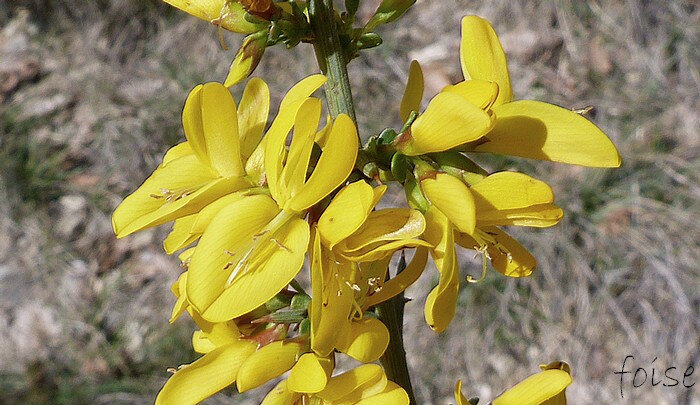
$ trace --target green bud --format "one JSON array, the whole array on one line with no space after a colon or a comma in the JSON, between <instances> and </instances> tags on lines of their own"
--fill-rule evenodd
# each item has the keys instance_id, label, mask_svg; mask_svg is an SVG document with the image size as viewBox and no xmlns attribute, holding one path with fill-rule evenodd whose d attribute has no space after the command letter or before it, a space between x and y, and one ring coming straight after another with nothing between
<instances>
[{"instance_id":1,"label":"green bud","mask_svg":"<svg viewBox=\"0 0 700 405\"><path fill-rule=\"evenodd\" d=\"M417 209L423 212L427 211L430 204L429 203L423 194L421 189L416 180L414 176L407 176L404 186L408 203L412 208Z\"/></svg>"},{"instance_id":2,"label":"green bud","mask_svg":"<svg viewBox=\"0 0 700 405\"><path fill-rule=\"evenodd\" d=\"M310 328L311 326L310 321L307 317L306 319L302 320L299 325L299 330L301 335L306 335L306 336L310 335Z\"/></svg>"},{"instance_id":3,"label":"green bud","mask_svg":"<svg viewBox=\"0 0 700 405\"><path fill-rule=\"evenodd\" d=\"M268 30L263 30L245 38L232 63L228 74L224 83L225 87L230 87L238 83L248 77L254 71L261 59L267 45L268 35Z\"/></svg>"},{"instance_id":4,"label":"green bud","mask_svg":"<svg viewBox=\"0 0 700 405\"><path fill-rule=\"evenodd\" d=\"M396 180L403 183L406 179L406 175L409 169L407 159L406 161L406 156L400 153L396 153L392 156L391 165L391 172Z\"/></svg>"},{"instance_id":5,"label":"green bud","mask_svg":"<svg viewBox=\"0 0 700 405\"><path fill-rule=\"evenodd\" d=\"M438 165L441 170L453 176L460 178L470 185L472 185L481 180L488 175L488 172L486 171L464 155L457 151L453 150L429 155Z\"/></svg>"},{"instance_id":6,"label":"green bud","mask_svg":"<svg viewBox=\"0 0 700 405\"><path fill-rule=\"evenodd\" d=\"M371 32L362 35L357 41L357 50L363 49L367 49L375 47L381 45L383 41L381 37L375 33Z\"/></svg>"},{"instance_id":7,"label":"green bud","mask_svg":"<svg viewBox=\"0 0 700 405\"><path fill-rule=\"evenodd\" d=\"M305 294L300 293L293 296L291 300L290 307L291 310L301 310L306 311L312 298Z\"/></svg>"},{"instance_id":8,"label":"green bud","mask_svg":"<svg viewBox=\"0 0 700 405\"><path fill-rule=\"evenodd\" d=\"M394 21L403 15L417 0L383 0L374 15L370 20L365 27L365 31L372 31L376 26L389 23Z\"/></svg>"},{"instance_id":9,"label":"green bud","mask_svg":"<svg viewBox=\"0 0 700 405\"><path fill-rule=\"evenodd\" d=\"M270 312L274 312L278 310L289 306L291 302L291 298L288 295L278 294L277 295L265 303L265 308Z\"/></svg>"}]
</instances>

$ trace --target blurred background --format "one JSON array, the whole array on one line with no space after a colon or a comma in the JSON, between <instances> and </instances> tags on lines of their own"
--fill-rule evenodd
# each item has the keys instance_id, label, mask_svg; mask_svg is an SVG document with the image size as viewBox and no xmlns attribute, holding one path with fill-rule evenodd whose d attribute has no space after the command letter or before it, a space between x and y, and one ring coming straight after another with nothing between
<instances>
[{"instance_id":1,"label":"blurred background","mask_svg":"<svg viewBox=\"0 0 700 405\"><path fill-rule=\"evenodd\" d=\"M516 97L549 101L568 108L596 107L591 119L608 133L625 159L618 170L590 169L542 162L477 156L491 170L517 169L551 183L566 216L560 225L547 230L515 229L512 233L536 254L540 266L531 278L513 281L492 273L483 283L463 287L456 319L446 333L437 336L425 325L422 308L426 294L438 279L431 268L408 293L405 340L416 393L421 404L449 404L455 380L462 378L466 393L488 399L535 371L539 363L562 359L572 364L574 382L567 391L571 403L700 404L699 373L694 374L695 387L633 386L628 374L621 400L618 372L626 355L634 355L626 369L676 367L681 373L699 360L700 158L700 9L695 1L533 1L519 0L467 1L421 1L398 23L381 28L384 45L363 53L350 67L361 132L365 138L388 126L399 126L398 107L411 58L424 64L428 97L461 78L458 49L460 17L474 13L492 20L507 52ZM153 0L0 0L0 404L149 404L168 376L166 369L195 359L189 340L194 326L184 317L171 325L166 322L175 301L168 288L181 271L177 259L163 254L161 243L168 225L116 241L111 228L110 213L158 164L165 150L184 138L179 116L187 93L196 83L223 79L241 37L227 34L228 51L222 50L215 27ZM271 84L274 111L286 88L317 69L311 46L301 45L291 51L270 47L256 73ZM210 403L258 403L265 389L238 396L230 390L211 399ZM469 253L463 256L462 275L480 273L480 264ZM363 0L361 16L367 19L379 0Z\"/></svg>"}]
</instances>

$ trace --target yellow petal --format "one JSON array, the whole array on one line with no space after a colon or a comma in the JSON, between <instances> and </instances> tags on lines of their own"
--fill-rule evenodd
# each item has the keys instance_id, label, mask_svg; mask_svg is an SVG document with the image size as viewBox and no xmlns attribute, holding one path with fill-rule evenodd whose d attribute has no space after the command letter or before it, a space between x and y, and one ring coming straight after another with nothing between
<instances>
[{"instance_id":1,"label":"yellow petal","mask_svg":"<svg viewBox=\"0 0 700 405\"><path fill-rule=\"evenodd\" d=\"M185 288L187 275L186 271L181 274L176 282L171 286L171 290L177 298L177 301L173 308L169 322L169 323L173 323L187 308L189 304L186 297Z\"/></svg>"},{"instance_id":2,"label":"yellow petal","mask_svg":"<svg viewBox=\"0 0 700 405\"><path fill-rule=\"evenodd\" d=\"M213 322L228 320L239 316L251 311L271 299L293 280L303 265L305 254L309 244L309 223L299 218L294 218L285 224L274 236L275 240L268 240L265 247L258 256L252 257L247 270L243 270L212 304L201 315L206 319ZM195 257L189 267L191 272Z\"/></svg>"},{"instance_id":3,"label":"yellow petal","mask_svg":"<svg viewBox=\"0 0 700 405\"><path fill-rule=\"evenodd\" d=\"M415 282L422 273L427 262L428 253L428 249L424 247L419 247L410 263L406 267L405 269L382 285L380 290L368 297L363 306L365 309L390 299L404 291Z\"/></svg>"},{"instance_id":4,"label":"yellow petal","mask_svg":"<svg viewBox=\"0 0 700 405\"><path fill-rule=\"evenodd\" d=\"M204 332L202 330L193 332L192 341L193 350L198 353L203 354L209 353L217 348L215 344L210 341Z\"/></svg>"},{"instance_id":5,"label":"yellow petal","mask_svg":"<svg viewBox=\"0 0 700 405\"><path fill-rule=\"evenodd\" d=\"M463 395L462 390L462 381L458 380L455 387L454 392L455 399L457 403L457 405L471 405L468 399Z\"/></svg>"},{"instance_id":6,"label":"yellow petal","mask_svg":"<svg viewBox=\"0 0 700 405\"><path fill-rule=\"evenodd\" d=\"M241 365L255 350L256 344L250 341L241 340L211 351L193 363L177 371L166 383L158 395L155 402L158 405L164 405L171 404L175 405L190 404L196 404L226 387L235 381Z\"/></svg>"},{"instance_id":7,"label":"yellow petal","mask_svg":"<svg viewBox=\"0 0 700 405\"><path fill-rule=\"evenodd\" d=\"M541 227L549 227L557 224L563 217L563 210L554 204L541 204L519 209L499 210L483 212L478 215L477 222L477 226L481 227L490 226L518 226Z\"/></svg>"},{"instance_id":8,"label":"yellow petal","mask_svg":"<svg viewBox=\"0 0 700 405\"><path fill-rule=\"evenodd\" d=\"M355 124L349 116L342 114L335 120L325 147L309 179L295 196L287 202L287 207L292 210L300 212L315 204L325 197L344 182L354 167L358 149L359 140Z\"/></svg>"},{"instance_id":9,"label":"yellow petal","mask_svg":"<svg viewBox=\"0 0 700 405\"><path fill-rule=\"evenodd\" d=\"M290 391L287 387L287 380L283 380L276 385L267 395L262 401L261 405L289 405L296 404L299 399L301 398L302 394L296 392Z\"/></svg>"},{"instance_id":10,"label":"yellow petal","mask_svg":"<svg viewBox=\"0 0 700 405\"><path fill-rule=\"evenodd\" d=\"M449 92L460 95L470 103L484 110L489 109L495 102L499 93L499 88L497 83L489 81L476 79L472 80L467 80L454 85L449 85L442 89L441 92Z\"/></svg>"},{"instance_id":11,"label":"yellow petal","mask_svg":"<svg viewBox=\"0 0 700 405\"><path fill-rule=\"evenodd\" d=\"M163 245L167 254L171 254L189 245L198 239L199 235L194 235L189 232L198 215L193 214L176 220L172 230L165 239Z\"/></svg>"},{"instance_id":12,"label":"yellow petal","mask_svg":"<svg viewBox=\"0 0 700 405\"><path fill-rule=\"evenodd\" d=\"M554 194L550 187L546 183L521 173L513 172L499 172L488 176L472 186L471 191L473 195L478 216L483 212L498 210L504 210L526 208L535 205L552 203L554 200Z\"/></svg>"},{"instance_id":13,"label":"yellow petal","mask_svg":"<svg viewBox=\"0 0 700 405\"><path fill-rule=\"evenodd\" d=\"M294 131L287 158L281 176L281 187L284 192L285 200L277 203L283 206L286 200L298 193L305 182L314 141L321 115L322 105L320 100L315 98L309 98L298 109L295 120Z\"/></svg>"},{"instance_id":14,"label":"yellow petal","mask_svg":"<svg viewBox=\"0 0 700 405\"><path fill-rule=\"evenodd\" d=\"M278 212L278 208L275 202L267 196L258 195L248 197L231 204L220 210L204 233L191 259L187 284L187 294L190 302L202 315L223 292L228 278L232 270L228 264L233 258L229 252L234 252L247 244Z\"/></svg>"},{"instance_id":15,"label":"yellow petal","mask_svg":"<svg viewBox=\"0 0 700 405\"><path fill-rule=\"evenodd\" d=\"M547 103L529 100L521 100L495 107L493 110L498 118L492 131L482 139L467 148L476 152L485 152L560 162L593 167L620 167L621 157L610 139L594 124L582 116L572 111Z\"/></svg>"},{"instance_id":16,"label":"yellow petal","mask_svg":"<svg viewBox=\"0 0 700 405\"><path fill-rule=\"evenodd\" d=\"M460 46L460 57L464 76L466 80L473 79L481 79L497 83L499 88L499 94L495 104L498 105L510 102L513 98L513 94L508 69L506 57L500 42L490 23L486 20L477 16L467 16L462 19L462 38Z\"/></svg>"},{"instance_id":17,"label":"yellow petal","mask_svg":"<svg viewBox=\"0 0 700 405\"><path fill-rule=\"evenodd\" d=\"M309 316L311 324L311 333L310 340L312 350L322 357L326 357L333 352L337 341L343 329L342 325L348 323L353 300L353 291L335 275L347 273L348 263L339 263L334 260L329 260L322 251L320 238L317 230L314 239L311 260L311 277L313 298L311 302Z\"/></svg>"},{"instance_id":18,"label":"yellow petal","mask_svg":"<svg viewBox=\"0 0 700 405\"><path fill-rule=\"evenodd\" d=\"M262 137L268 117L270 102L270 93L267 85L262 79L256 78L252 78L248 82L243 93L238 110L238 127L239 131L241 155L244 160L248 158L256 148Z\"/></svg>"},{"instance_id":19,"label":"yellow petal","mask_svg":"<svg viewBox=\"0 0 700 405\"><path fill-rule=\"evenodd\" d=\"M421 181L421 187L425 195L433 206L439 209L459 230L470 234L473 233L476 223L476 212L474 199L468 187L460 180L446 173L439 173L433 178L427 178Z\"/></svg>"},{"instance_id":20,"label":"yellow petal","mask_svg":"<svg viewBox=\"0 0 700 405\"><path fill-rule=\"evenodd\" d=\"M113 228L118 238L146 228L160 225L178 218L197 213L209 203L224 195L249 186L247 182L241 178L234 177L217 179L211 175L209 170L199 162L194 155L188 155L170 162L167 166L159 167L134 193L125 198L113 214L112 221Z\"/></svg>"},{"instance_id":21,"label":"yellow petal","mask_svg":"<svg viewBox=\"0 0 700 405\"><path fill-rule=\"evenodd\" d=\"M511 277L526 277L531 275L536 265L536 260L529 251L506 233L497 227L486 227L480 230L484 232L488 235L488 241L480 238L481 244L468 235L461 233L456 233L456 242L461 246L468 249L478 249L482 244L486 244L488 254L495 269L506 276Z\"/></svg>"},{"instance_id":22,"label":"yellow petal","mask_svg":"<svg viewBox=\"0 0 700 405\"><path fill-rule=\"evenodd\" d=\"M191 224L190 233L197 234L202 234L211 221L223 208L244 198L248 195L243 191L241 192L237 192L225 195L210 203L205 207L195 216L195 221Z\"/></svg>"},{"instance_id":23,"label":"yellow petal","mask_svg":"<svg viewBox=\"0 0 700 405\"><path fill-rule=\"evenodd\" d=\"M377 245L392 241L412 239L421 235L425 229L426 224L423 216L419 211L406 208L391 208L371 212L362 226L354 233L343 241L342 251L346 255L353 255L360 254L377 247Z\"/></svg>"},{"instance_id":24,"label":"yellow petal","mask_svg":"<svg viewBox=\"0 0 700 405\"><path fill-rule=\"evenodd\" d=\"M183 109L182 118L182 122L186 139L188 144L201 163L209 168L211 167L211 162L207 152L202 119L202 110L201 106L202 92L204 85L200 84L193 88L188 95Z\"/></svg>"},{"instance_id":25,"label":"yellow petal","mask_svg":"<svg viewBox=\"0 0 700 405\"><path fill-rule=\"evenodd\" d=\"M410 401L409 397L405 390L397 384L389 380L386 387L382 392L363 399L355 403L355 405L382 405L386 404L399 405L408 405Z\"/></svg>"},{"instance_id":26,"label":"yellow petal","mask_svg":"<svg viewBox=\"0 0 700 405\"><path fill-rule=\"evenodd\" d=\"M244 172L240 152L240 143L238 131L238 122L236 106L230 91L219 82L205 83L201 91L201 107L202 123L207 153L211 161L212 166L222 177L242 176Z\"/></svg>"},{"instance_id":27,"label":"yellow petal","mask_svg":"<svg viewBox=\"0 0 700 405\"><path fill-rule=\"evenodd\" d=\"M355 232L364 222L374 207L375 203L375 197L373 188L364 181L361 180L350 184L342 188L327 207L319 219L318 224L318 230L325 244L331 249L339 242ZM382 189L386 189L385 185Z\"/></svg>"},{"instance_id":28,"label":"yellow petal","mask_svg":"<svg viewBox=\"0 0 700 405\"><path fill-rule=\"evenodd\" d=\"M320 74L315 74L307 77L296 84L287 92L280 105L280 110L285 109L290 106L295 105L299 105L308 97L323 85L327 80L325 76ZM296 112L296 107L293 111Z\"/></svg>"},{"instance_id":29,"label":"yellow petal","mask_svg":"<svg viewBox=\"0 0 700 405\"><path fill-rule=\"evenodd\" d=\"M326 143L332 127L332 119L330 115L326 115L326 122L324 126L321 130L316 133L315 141L322 149L325 148Z\"/></svg>"},{"instance_id":30,"label":"yellow petal","mask_svg":"<svg viewBox=\"0 0 700 405\"><path fill-rule=\"evenodd\" d=\"M558 369L548 369L529 377L508 390L493 401L493 405L538 405L543 404L561 394L572 382L571 375L566 370Z\"/></svg>"},{"instance_id":31,"label":"yellow petal","mask_svg":"<svg viewBox=\"0 0 700 405\"><path fill-rule=\"evenodd\" d=\"M344 373L330 379L325 389L318 394L318 397L328 402L341 401L348 401L353 397L358 400L363 397L363 393L367 396L376 394L382 392L387 385L387 379L381 366L374 364L366 364L350 370Z\"/></svg>"},{"instance_id":32,"label":"yellow petal","mask_svg":"<svg viewBox=\"0 0 700 405\"><path fill-rule=\"evenodd\" d=\"M269 24L268 22L261 20L247 14L242 5L238 2L231 2L227 0L163 0L167 3L201 19L216 25L220 24L222 28L239 33L250 33L259 31Z\"/></svg>"},{"instance_id":33,"label":"yellow petal","mask_svg":"<svg viewBox=\"0 0 700 405\"><path fill-rule=\"evenodd\" d=\"M296 362L297 358L301 353L301 344L278 341L264 346L253 353L240 367L236 381L239 392L244 392L257 387L279 376L293 367Z\"/></svg>"},{"instance_id":34,"label":"yellow petal","mask_svg":"<svg viewBox=\"0 0 700 405\"><path fill-rule=\"evenodd\" d=\"M455 314L460 279L459 270L454 243L454 234L451 224L445 215L432 206L426 213L427 226L424 237L432 243L435 247L432 252L434 262L440 273L439 284L431 292L427 298L424 310L424 315L429 326L438 333L443 332L448 326Z\"/></svg>"},{"instance_id":35,"label":"yellow petal","mask_svg":"<svg viewBox=\"0 0 700 405\"><path fill-rule=\"evenodd\" d=\"M303 393L317 393L325 388L327 381L327 375L315 354L307 353L300 357L296 364L292 367L287 383L287 388L292 391Z\"/></svg>"},{"instance_id":36,"label":"yellow petal","mask_svg":"<svg viewBox=\"0 0 700 405\"><path fill-rule=\"evenodd\" d=\"M389 332L385 325L378 319L370 317L366 317L360 320L353 321L348 329L346 334L338 341L336 348L340 351L357 360L364 363L374 362L380 358L388 346L389 340Z\"/></svg>"},{"instance_id":37,"label":"yellow petal","mask_svg":"<svg viewBox=\"0 0 700 405\"><path fill-rule=\"evenodd\" d=\"M166 153L163 159L162 166L164 166L168 164L172 161L178 158L182 157L186 155L190 155L194 153L188 141L182 142L170 148Z\"/></svg>"},{"instance_id":38,"label":"yellow petal","mask_svg":"<svg viewBox=\"0 0 700 405\"><path fill-rule=\"evenodd\" d=\"M424 82L423 73L419 63L415 60L413 60L410 65L409 74L407 83L400 107L400 115L402 122L406 122L413 110L419 113L424 90Z\"/></svg>"},{"instance_id":39,"label":"yellow petal","mask_svg":"<svg viewBox=\"0 0 700 405\"><path fill-rule=\"evenodd\" d=\"M442 92L432 99L424 113L417 118L410 128L410 136L398 138L397 148L404 154L411 156L445 151L463 144L479 139L490 131L494 122L494 117L480 108L468 102L460 95L449 92Z\"/></svg>"}]
</instances>

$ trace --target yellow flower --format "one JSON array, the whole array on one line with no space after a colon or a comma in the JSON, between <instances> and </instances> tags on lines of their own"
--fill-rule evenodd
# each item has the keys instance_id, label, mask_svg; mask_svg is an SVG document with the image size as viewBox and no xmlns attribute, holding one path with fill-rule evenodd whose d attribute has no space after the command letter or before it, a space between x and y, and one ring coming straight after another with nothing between
<instances>
[{"instance_id":1,"label":"yellow flower","mask_svg":"<svg viewBox=\"0 0 700 405\"><path fill-rule=\"evenodd\" d=\"M575 112L547 103L530 100L514 101L505 53L495 32L488 21L476 16L467 16L462 21L461 62L465 81L446 87L432 99L424 113L418 116L408 130L396 139L396 146L403 154L414 155L443 151L459 146L463 152L486 152L595 167L619 167L621 159L615 147L606 135L590 121ZM411 111L419 111L423 92L423 80L420 66L414 61L411 66L408 83L401 107L402 119L407 120Z\"/></svg>"},{"instance_id":2,"label":"yellow flower","mask_svg":"<svg viewBox=\"0 0 700 405\"><path fill-rule=\"evenodd\" d=\"M381 288L389 260L396 250L408 247L427 246L427 242L417 239L425 230L425 220L417 210L395 208L373 211L387 187L381 186L374 189L362 180L342 188L320 217L314 231L313 246L311 254L311 275L313 294L309 316L311 321L311 347L318 355L327 356L336 349L362 362L373 362L382 355L388 344L389 334L383 323L377 319L363 316L368 296Z\"/></svg>"},{"instance_id":3,"label":"yellow flower","mask_svg":"<svg viewBox=\"0 0 700 405\"><path fill-rule=\"evenodd\" d=\"M261 7L261 3L266 3L263 1L243 1L241 2L229 0L163 0L167 3L196 17L228 30L234 32L247 34L260 31L269 25L269 21L262 20L246 13L244 5L248 6L252 12L257 12Z\"/></svg>"},{"instance_id":4,"label":"yellow flower","mask_svg":"<svg viewBox=\"0 0 700 405\"><path fill-rule=\"evenodd\" d=\"M146 228L155 226L197 213L210 203L227 194L252 186L246 181L243 163L260 139L267 116L269 105L269 94L266 83L259 79L253 79L248 83L238 112L233 98L227 88L218 83L208 83L195 87L188 96L183 112L183 124L187 141L172 147L166 154L162 163L144 183L118 206L112 217L113 228L118 238Z\"/></svg>"},{"instance_id":5,"label":"yellow flower","mask_svg":"<svg viewBox=\"0 0 700 405\"><path fill-rule=\"evenodd\" d=\"M293 387L296 383L292 374L288 380L282 381L270 391L263 401L261 405L299 405L308 403L339 404L374 405L388 404L397 405L409 405L409 398L406 392L398 385L388 380L381 366L374 364L366 364L331 378L322 390L317 392L306 392L294 391Z\"/></svg>"},{"instance_id":6,"label":"yellow flower","mask_svg":"<svg viewBox=\"0 0 700 405\"><path fill-rule=\"evenodd\" d=\"M510 172L501 172L487 176L469 187L456 177L446 173L431 173L421 181L421 188L429 204L425 214L427 225L423 238L433 246L431 253L440 275L439 284L429 294L425 307L425 318L430 327L439 332L444 331L454 317L460 281L459 266L455 249L455 244L482 252L491 262L494 268L506 276L515 277L529 276L537 263L529 252L496 226L522 226L545 227L555 225L563 216L562 210L553 204L554 196L550 187L545 183L520 173Z\"/></svg>"},{"instance_id":7,"label":"yellow flower","mask_svg":"<svg viewBox=\"0 0 700 405\"><path fill-rule=\"evenodd\" d=\"M562 362L554 362L547 365L540 365L541 372L531 376L519 383L515 386L507 390L492 402L493 405L563 405L567 404L565 390L572 382L569 364ZM458 405L470 405L469 400L462 394L461 390L462 382L458 381L455 388L455 398Z\"/></svg>"},{"instance_id":8,"label":"yellow flower","mask_svg":"<svg viewBox=\"0 0 700 405\"><path fill-rule=\"evenodd\" d=\"M358 138L355 125L347 115L340 115L332 124L324 147L311 174L307 178L321 114L321 100L307 97L325 82L325 76L315 75L304 80L292 88L282 101L279 112L261 144L263 152L254 151L249 161L262 153L268 194L247 195L221 208L213 217L204 230L199 243L190 260L186 289L189 302L204 318L212 322L220 322L232 319L254 309L273 297L293 279L301 268L308 245L310 235L308 223L303 219L308 209L323 199L343 183L353 168L358 146ZM285 145L287 136L293 127L294 132L288 151Z\"/></svg>"}]
</instances>

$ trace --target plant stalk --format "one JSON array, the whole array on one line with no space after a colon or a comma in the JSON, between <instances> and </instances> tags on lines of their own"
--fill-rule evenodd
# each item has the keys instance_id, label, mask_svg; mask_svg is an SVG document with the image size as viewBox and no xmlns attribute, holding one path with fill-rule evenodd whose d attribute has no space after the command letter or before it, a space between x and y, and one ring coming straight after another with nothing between
<instances>
[{"instance_id":1,"label":"plant stalk","mask_svg":"<svg viewBox=\"0 0 700 405\"><path fill-rule=\"evenodd\" d=\"M334 120L339 114L348 114L356 124L356 118L347 69L347 63L339 37L336 22L336 14L333 4L333 0L310 0L308 4L310 21L314 36L314 48L320 69L326 75L328 80L325 86L325 92L331 115ZM412 405L417 404L412 388L403 343L403 314L405 301L402 293L376 307L378 316L388 328L390 335L389 345L381 360L388 378L402 387L408 394Z\"/></svg>"},{"instance_id":2,"label":"plant stalk","mask_svg":"<svg viewBox=\"0 0 700 405\"><path fill-rule=\"evenodd\" d=\"M351 117L353 121L357 123L347 69L347 64L339 38L336 24L333 0L310 0L308 4L311 27L314 33L314 48L320 69L326 75L328 80L325 86L325 92L331 116L334 120L338 115L344 113Z\"/></svg>"}]
</instances>

